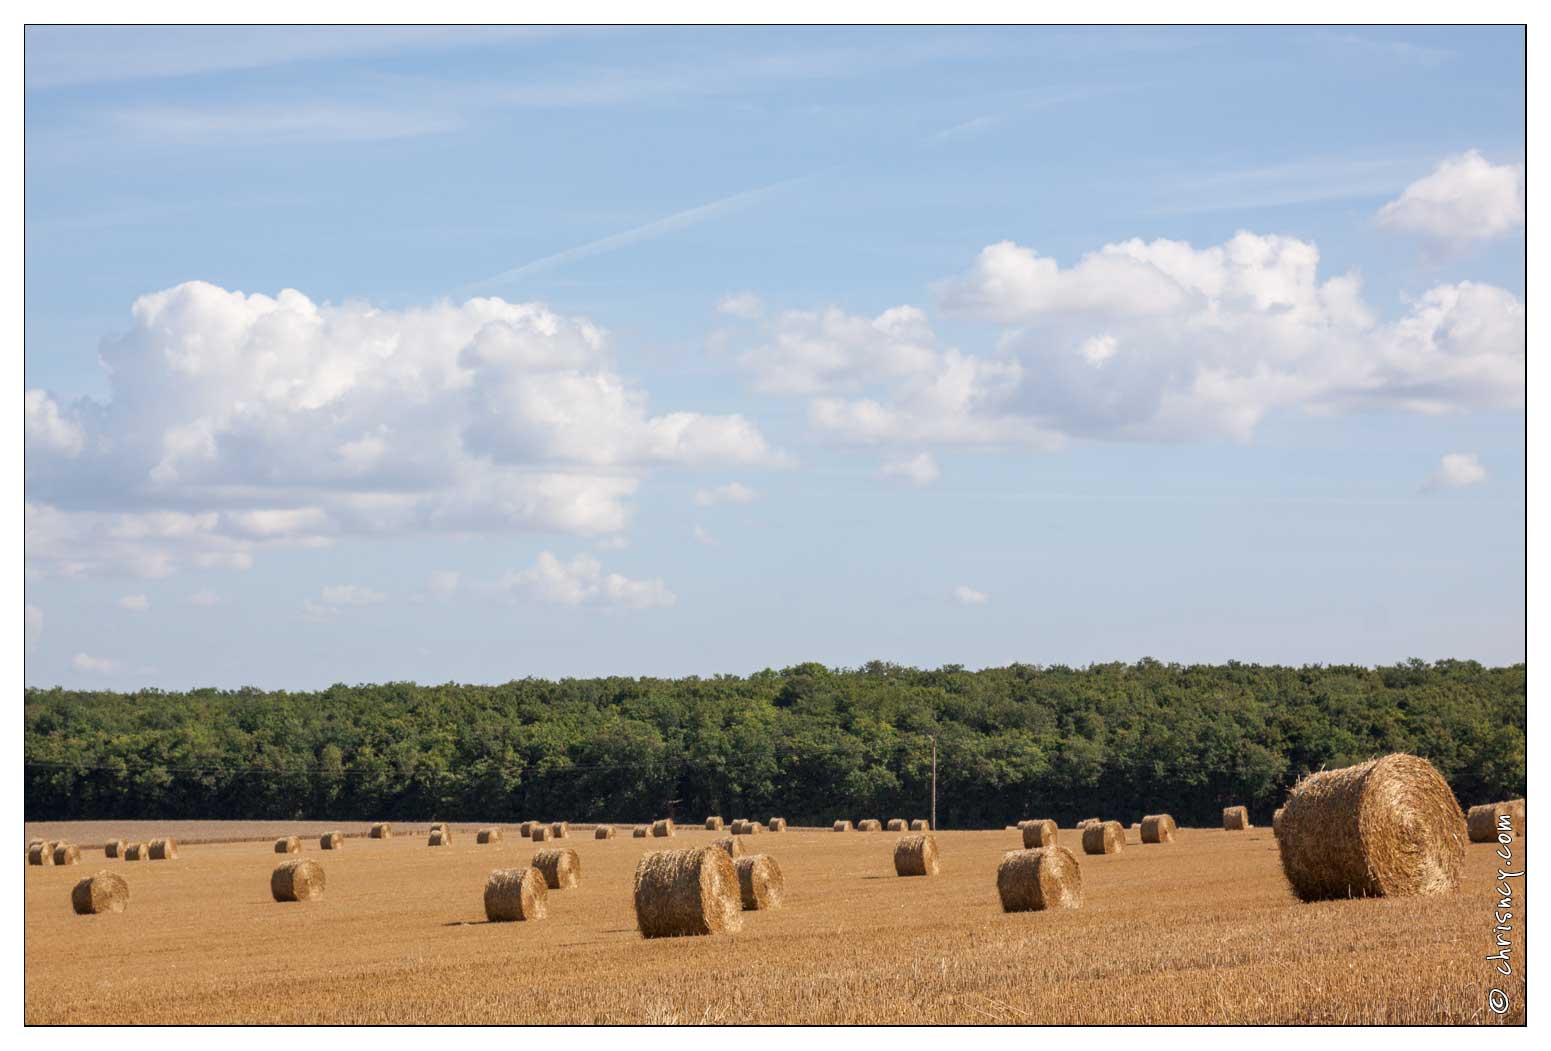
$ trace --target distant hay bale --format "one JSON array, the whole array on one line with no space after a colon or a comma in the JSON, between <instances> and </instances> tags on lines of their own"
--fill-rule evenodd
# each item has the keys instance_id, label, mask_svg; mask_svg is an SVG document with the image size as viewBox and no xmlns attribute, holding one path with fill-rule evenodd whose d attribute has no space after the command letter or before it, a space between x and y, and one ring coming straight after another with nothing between
<instances>
[{"instance_id":1,"label":"distant hay bale","mask_svg":"<svg viewBox=\"0 0 1551 1051\"><path fill-rule=\"evenodd\" d=\"M1160 844L1172 842L1177 828L1174 818L1167 814L1145 816L1140 824L1140 841L1145 844Z\"/></svg>"},{"instance_id":2,"label":"distant hay bale","mask_svg":"<svg viewBox=\"0 0 1551 1051\"><path fill-rule=\"evenodd\" d=\"M646 854L637 865L634 881L634 902L639 930L644 938L692 936L738 931L742 926L742 897L736 864L724 851L712 848L658 851Z\"/></svg>"},{"instance_id":3,"label":"distant hay bale","mask_svg":"<svg viewBox=\"0 0 1551 1051\"><path fill-rule=\"evenodd\" d=\"M166 837L152 840L149 844L149 856L151 860L168 860L177 858L177 845L175 837Z\"/></svg>"},{"instance_id":4,"label":"distant hay bale","mask_svg":"<svg viewBox=\"0 0 1551 1051\"><path fill-rule=\"evenodd\" d=\"M518 828L520 837L523 838L530 838L535 828L539 827L543 823L529 820L521 822Z\"/></svg>"},{"instance_id":5,"label":"distant hay bale","mask_svg":"<svg viewBox=\"0 0 1551 1051\"><path fill-rule=\"evenodd\" d=\"M479 844L492 844L501 842L501 833L498 827L486 827L478 830L476 834L476 842Z\"/></svg>"},{"instance_id":6,"label":"distant hay bale","mask_svg":"<svg viewBox=\"0 0 1551 1051\"><path fill-rule=\"evenodd\" d=\"M887 820L886 830L892 832L901 832L909 830L907 823L904 819L896 818Z\"/></svg>"},{"instance_id":7,"label":"distant hay bale","mask_svg":"<svg viewBox=\"0 0 1551 1051\"><path fill-rule=\"evenodd\" d=\"M342 832L338 831L334 831L323 834L320 838L320 848L324 850L337 850L342 849L344 842L344 836Z\"/></svg>"},{"instance_id":8,"label":"distant hay bale","mask_svg":"<svg viewBox=\"0 0 1551 1051\"><path fill-rule=\"evenodd\" d=\"M61 841L55 845L52 857L53 865L60 866L78 864L80 857L80 850L78 845Z\"/></svg>"},{"instance_id":9,"label":"distant hay bale","mask_svg":"<svg viewBox=\"0 0 1551 1051\"><path fill-rule=\"evenodd\" d=\"M325 885L324 869L315 861L304 859L285 861L274 869L271 879L271 889L274 900L278 902L294 902L315 900L322 896Z\"/></svg>"},{"instance_id":10,"label":"distant hay bale","mask_svg":"<svg viewBox=\"0 0 1551 1051\"><path fill-rule=\"evenodd\" d=\"M632 838L647 838L650 834L650 829L646 826L636 826L632 832Z\"/></svg>"},{"instance_id":11,"label":"distant hay bale","mask_svg":"<svg viewBox=\"0 0 1551 1051\"><path fill-rule=\"evenodd\" d=\"M861 819L856 824L856 831L869 832L882 831L882 823L877 819Z\"/></svg>"},{"instance_id":12,"label":"distant hay bale","mask_svg":"<svg viewBox=\"0 0 1551 1051\"><path fill-rule=\"evenodd\" d=\"M672 837L676 835L676 831L675 826L671 818L666 818L655 821L651 827L651 833L653 837L662 838Z\"/></svg>"},{"instance_id":13,"label":"distant hay bale","mask_svg":"<svg viewBox=\"0 0 1551 1051\"><path fill-rule=\"evenodd\" d=\"M536 852L531 861L532 866L541 872L550 889L564 889L577 886L580 880L581 868L579 856L573 848L551 848Z\"/></svg>"},{"instance_id":14,"label":"distant hay bale","mask_svg":"<svg viewBox=\"0 0 1551 1051\"><path fill-rule=\"evenodd\" d=\"M51 844L44 842L35 842L28 847L28 863L32 865L45 866L53 864L53 850Z\"/></svg>"},{"instance_id":15,"label":"distant hay bale","mask_svg":"<svg viewBox=\"0 0 1551 1051\"><path fill-rule=\"evenodd\" d=\"M849 820L838 820L834 822L833 831L840 832L851 831L853 827Z\"/></svg>"},{"instance_id":16,"label":"distant hay bale","mask_svg":"<svg viewBox=\"0 0 1551 1051\"><path fill-rule=\"evenodd\" d=\"M1508 817L1514 835L1522 837L1526 831L1526 800L1519 799L1473 806L1469 810L1467 816L1468 833L1470 842L1496 842L1499 834L1499 818Z\"/></svg>"},{"instance_id":17,"label":"distant hay bale","mask_svg":"<svg viewBox=\"0 0 1551 1051\"><path fill-rule=\"evenodd\" d=\"M737 858L743 855L745 851L741 840L734 834L714 842L713 846L724 851L732 858Z\"/></svg>"},{"instance_id":18,"label":"distant hay bale","mask_svg":"<svg viewBox=\"0 0 1551 1051\"><path fill-rule=\"evenodd\" d=\"M1464 864L1468 834L1465 818L1446 780L1425 760L1401 752L1360 764L1307 775L1291 790L1285 802L1278 846L1284 872L1296 896L1305 901L1353 897L1430 895L1455 891Z\"/></svg>"},{"instance_id":19,"label":"distant hay bale","mask_svg":"<svg viewBox=\"0 0 1551 1051\"><path fill-rule=\"evenodd\" d=\"M1058 841L1058 825L1053 819L1034 819L1018 823L1024 848L1029 849L1052 846Z\"/></svg>"},{"instance_id":20,"label":"distant hay bale","mask_svg":"<svg viewBox=\"0 0 1551 1051\"><path fill-rule=\"evenodd\" d=\"M745 855L734 860L734 865L737 876L742 910L747 911L761 911L778 909L782 906L784 898L784 878L778 864L767 854Z\"/></svg>"},{"instance_id":21,"label":"distant hay bale","mask_svg":"<svg viewBox=\"0 0 1551 1051\"><path fill-rule=\"evenodd\" d=\"M452 837L450 831L443 828L434 828L429 832L427 845L433 847L450 846L452 842Z\"/></svg>"},{"instance_id":22,"label":"distant hay bale","mask_svg":"<svg viewBox=\"0 0 1551 1051\"><path fill-rule=\"evenodd\" d=\"M552 822L549 827L550 838L557 839L569 838L570 832L569 822L563 821L558 822Z\"/></svg>"},{"instance_id":23,"label":"distant hay bale","mask_svg":"<svg viewBox=\"0 0 1551 1051\"><path fill-rule=\"evenodd\" d=\"M758 834L764 831L764 827L761 822L749 820L742 823L741 830L736 834L745 835L753 835Z\"/></svg>"},{"instance_id":24,"label":"distant hay bale","mask_svg":"<svg viewBox=\"0 0 1551 1051\"><path fill-rule=\"evenodd\" d=\"M1083 830L1082 845L1084 853L1094 855L1119 853L1123 850L1125 834L1124 829L1117 821L1106 821L1096 825L1091 825Z\"/></svg>"},{"instance_id":25,"label":"distant hay bale","mask_svg":"<svg viewBox=\"0 0 1551 1051\"><path fill-rule=\"evenodd\" d=\"M613 826L607 825L600 825L595 828L594 839L610 839L615 837L615 830Z\"/></svg>"},{"instance_id":26,"label":"distant hay bale","mask_svg":"<svg viewBox=\"0 0 1551 1051\"><path fill-rule=\"evenodd\" d=\"M1274 837L1280 840L1282 836L1282 826L1285 807L1277 807L1273 813L1273 820L1272 824Z\"/></svg>"},{"instance_id":27,"label":"distant hay bale","mask_svg":"<svg viewBox=\"0 0 1551 1051\"><path fill-rule=\"evenodd\" d=\"M924 819L913 819L910 823L910 830L920 832L931 831L930 821Z\"/></svg>"},{"instance_id":28,"label":"distant hay bale","mask_svg":"<svg viewBox=\"0 0 1551 1051\"><path fill-rule=\"evenodd\" d=\"M110 870L105 869L79 881L72 890L71 901L75 913L82 915L93 915L108 912L123 912L129 901L129 887L124 879Z\"/></svg>"},{"instance_id":29,"label":"distant hay bale","mask_svg":"<svg viewBox=\"0 0 1551 1051\"><path fill-rule=\"evenodd\" d=\"M1003 909L1007 912L1034 911L1057 908L1079 908L1082 904L1082 885L1080 868L1077 857L1060 845L1006 852L997 872L997 888Z\"/></svg>"},{"instance_id":30,"label":"distant hay bale","mask_svg":"<svg viewBox=\"0 0 1551 1051\"><path fill-rule=\"evenodd\" d=\"M124 841L115 839L107 842L104 847L105 857L115 859L120 857L124 845Z\"/></svg>"},{"instance_id":31,"label":"distant hay bale","mask_svg":"<svg viewBox=\"0 0 1551 1051\"><path fill-rule=\"evenodd\" d=\"M494 870L487 881L484 892L484 905L487 919L492 922L504 922L538 920L546 917L548 885L544 876L539 870L531 867Z\"/></svg>"},{"instance_id":32,"label":"distant hay bale","mask_svg":"<svg viewBox=\"0 0 1551 1051\"><path fill-rule=\"evenodd\" d=\"M782 817L771 817L766 826L768 831L774 833L787 831L787 820Z\"/></svg>"},{"instance_id":33,"label":"distant hay bale","mask_svg":"<svg viewBox=\"0 0 1551 1051\"><path fill-rule=\"evenodd\" d=\"M705 825L705 829L711 831L721 831L724 827L724 822L722 818L718 816L711 816L706 819Z\"/></svg>"},{"instance_id":34,"label":"distant hay bale","mask_svg":"<svg viewBox=\"0 0 1551 1051\"><path fill-rule=\"evenodd\" d=\"M441 831L450 835L451 831L450 826L444 822L438 822L430 825L429 831Z\"/></svg>"},{"instance_id":35,"label":"distant hay bale","mask_svg":"<svg viewBox=\"0 0 1551 1051\"><path fill-rule=\"evenodd\" d=\"M1084 830L1095 825L1102 824L1102 819L1094 817L1078 821L1074 827L1077 830Z\"/></svg>"},{"instance_id":36,"label":"distant hay bale","mask_svg":"<svg viewBox=\"0 0 1551 1051\"><path fill-rule=\"evenodd\" d=\"M928 832L903 836L896 844L894 852L894 867L898 876L937 876L939 871L938 849L933 835Z\"/></svg>"},{"instance_id":37,"label":"distant hay bale","mask_svg":"<svg viewBox=\"0 0 1551 1051\"><path fill-rule=\"evenodd\" d=\"M1223 830L1246 830L1252 827L1246 806L1230 806L1223 809Z\"/></svg>"},{"instance_id":38,"label":"distant hay bale","mask_svg":"<svg viewBox=\"0 0 1551 1051\"><path fill-rule=\"evenodd\" d=\"M123 859L130 861L146 860L150 852L147 845L139 843L129 843L124 846L123 853Z\"/></svg>"},{"instance_id":39,"label":"distant hay bale","mask_svg":"<svg viewBox=\"0 0 1551 1051\"><path fill-rule=\"evenodd\" d=\"M298 836L292 835L279 838L275 841L273 849L276 854L292 854L301 852L301 843Z\"/></svg>"},{"instance_id":40,"label":"distant hay bale","mask_svg":"<svg viewBox=\"0 0 1551 1051\"><path fill-rule=\"evenodd\" d=\"M393 831L391 823L382 822L372 825L369 834L371 839L391 839L393 836Z\"/></svg>"},{"instance_id":41,"label":"distant hay bale","mask_svg":"<svg viewBox=\"0 0 1551 1051\"><path fill-rule=\"evenodd\" d=\"M728 830L733 836L743 834L747 821L743 819L736 819L728 826Z\"/></svg>"}]
</instances>

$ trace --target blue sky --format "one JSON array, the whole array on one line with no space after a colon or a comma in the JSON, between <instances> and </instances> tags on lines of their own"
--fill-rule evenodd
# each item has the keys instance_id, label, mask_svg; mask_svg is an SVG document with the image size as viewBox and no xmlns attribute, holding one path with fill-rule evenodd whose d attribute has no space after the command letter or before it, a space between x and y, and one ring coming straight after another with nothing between
<instances>
[{"instance_id":1,"label":"blue sky","mask_svg":"<svg viewBox=\"0 0 1551 1051\"><path fill-rule=\"evenodd\" d=\"M1418 658L1524 659L1524 60L1519 30L208 30L29 29L26 89L27 681L34 685L315 687L338 681L499 681L529 675L744 673L803 661L990 664L1133 660L1377 663Z\"/></svg>"}]
</instances>

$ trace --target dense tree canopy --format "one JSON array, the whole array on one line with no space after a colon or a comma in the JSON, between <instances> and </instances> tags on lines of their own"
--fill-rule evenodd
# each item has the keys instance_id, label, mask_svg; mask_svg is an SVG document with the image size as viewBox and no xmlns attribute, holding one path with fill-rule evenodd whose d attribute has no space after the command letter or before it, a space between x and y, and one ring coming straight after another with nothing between
<instances>
[{"instance_id":1,"label":"dense tree canopy","mask_svg":"<svg viewBox=\"0 0 1551 1051\"><path fill-rule=\"evenodd\" d=\"M1144 660L1136 664L919 670L880 662L841 671L810 663L742 678L520 680L496 686L340 685L307 694L256 690L123 693L30 689L25 693L26 815L29 820L97 818L251 818L517 820L533 817L635 821L666 815L693 821L709 813L827 823L839 816L924 816L929 804L933 737L938 749L938 815L941 828L999 826L1022 817L1049 816L1065 824L1093 814L1128 821L1164 809L1184 824L1216 824L1222 805L1242 802L1262 822L1301 775L1399 749L1432 760L1466 805L1525 793L1526 666L1491 668L1460 660L1379 667L1183 666Z\"/></svg>"}]
</instances>

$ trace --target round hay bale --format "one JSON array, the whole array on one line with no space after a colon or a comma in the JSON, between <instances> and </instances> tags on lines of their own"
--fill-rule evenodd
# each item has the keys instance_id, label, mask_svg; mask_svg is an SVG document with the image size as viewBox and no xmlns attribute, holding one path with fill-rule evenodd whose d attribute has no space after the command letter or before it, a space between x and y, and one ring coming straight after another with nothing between
<instances>
[{"instance_id":1,"label":"round hay bale","mask_svg":"<svg viewBox=\"0 0 1551 1051\"><path fill-rule=\"evenodd\" d=\"M177 858L177 844L174 837L166 837L152 840L149 844L149 856L151 860L168 860Z\"/></svg>"},{"instance_id":2,"label":"round hay bale","mask_svg":"<svg viewBox=\"0 0 1551 1051\"><path fill-rule=\"evenodd\" d=\"M115 839L107 842L104 847L105 857L115 859L120 858L125 841Z\"/></svg>"},{"instance_id":3,"label":"round hay bale","mask_svg":"<svg viewBox=\"0 0 1551 1051\"><path fill-rule=\"evenodd\" d=\"M80 881L72 888L71 901L75 913L82 915L93 915L108 912L123 912L129 901L129 887L124 879L110 870L102 870Z\"/></svg>"},{"instance_id":4,"label":"round hay bale","mask_svg":"<svg viewBox=\"0 0 1551 1051\"><path fill-rule=\"evenodd\" d=\"M1024 850L1050 846L1057 842L1059 828L1053 819L1035 819L1019 823Z\"/></svg>"},{"instance_id":5,"label":"round hay bale","mask_svg":"<svg viewBox=\"0 0 1551 1051\"><path fill-rule=\"evenodd\" d=\"M1230 806L1223 809L1223 830L1246 830L1252 827L1246 806Z\"/></svg>"},{"instance_id":6,"label":"round hay bale","mask_svg":"<svg viewBox=\"0 0 1551 1051\"><path fill-rule=\"evenodd\" d=\"M1285 811L1285 806L1276 808L1273 813L1273 833L1274 837L1280 840L1283 834L1282 829L1283 816Z\"/></svg>"},{"instance_id":7,"label":"round hay bale","mask_svg":"<svg viewBox=\"0 0 1551 1051\"><path fill-rule=\"evenodd\" d=\"M494 870L487 881L484 892L484 905L487 919L492 922L505 922L544 919L547 914L548 885L543 874L535 867Z\"/></svg>"},{"instance_id":8,"label":"round hay bale","mask_svg":"<svg viewBox=\"0 0 1551 1051\"><path fill-rule=\"evenodd\" d=\"M271 889L274 900L278 902L291 902L315 900L321 897L325 886L324 869L316 862L305 858L283 862L273 870L271 881Z\"/></svg>"},{"instance_id":9,"label":"round hay bale","mask_svg":"<svg viewBox=\"0 0 1551 1051\"><path fill-rule=\"evenodd\" d=\"M938 850L934 836L928 832L903 836L897 843L894 852L894 867L898 876L935 876L939 873Z\"/></svg>"},{"instance_id":10,"label":"round hay bale","mask_svg":"<svg viewBox=\"0 0 1551 1051\"><path fill-rule=\"evenodd\" d=\"M1080 868L1077 857L1060 845L1006 852L997 872L997 888L1004 912L1035 911L1056 908L1079 908L1082 904L1082 888Z\"/></svg>"},{"instance_id":11,"label":"round hay bale","mask_svg":"<svg viewBox=\"0 0 1551 1051\"><path fill-rule=\"evenodd\" d=\"M735 819L727 829L733 835L737 835L742 834L747 822L743 819Z\"/></svg>"},{"instance_id":12,"label":"round hay bale","mask_svg":"<svg viewBox=\"0 0 1551 1051\"><path fill-rule=\"evenodd\" d=\"M370 838L379 839L391 839L393 835L392 824L383 822L372 825L369 833Z\"/></svg>"},{"instance_id":13,"label":"round hay bale","mask_svg":"<svg viewBox=\"0 0 1551 1051\"><path fill-rule=\"evenodd\" d=\"M595 839L610 839L615 837L615 830L613 826L605 825L601 825L596 827L594 835Z\"/></svg>"},{"instance_id":14,"label":"round hay bale","mask_svg":"<svg viewBox=\"0 0 1551 1051\"><path fill-rule=\"evenodd\" d=\"M764 831L764 826L759 822L750 820L742 823L741 831L736 834L751 835L758 834Z\"/></svg>"},{"instance_id":15,"label":"round hay bale","mask_svg":"<svg viewBox=\"0 0 1551 1051\"><path fill-rule=\"evenodd\" d=\"M646 826L636 826L632 832L632 838L647 838L650 834L649 828Z\"/></svg>"},{"instance_id":16,"label":"round hay bale","mask_svg":"<svg viewBox=\"0 0 1551 1051\"><path fill-rule=\"evenodd\" d=\"M882 823L877 819L861 819L856 824L856 831L869 832L882 831Z\"/></svg>"},{"instance_id":17,"label":"round hay bale","mask_svg":"<svg viewBox=\"0 0 1551 1051\"><path fill-rule=\"evenodd\" d=\"M452 842L452 837L450 832L444 828L433 828L428 835L428 846L433 847L450 846Z\"/></svg>"},{"instance_id":18,"label":"round hay bale","mask_svg":"<svg viewBox=\"0 0 1551 1051\"><path fill-rule=\"evenodd\" d=\"M915 819L911 820L909 827L911 831L920 832L926 832L931 831L930 822L924 819Z\"/></svg>"},{"instance_id":19,"label":"round hay bale","mask_svg":"<svg viewBox=\"0 0 1551 1051\"><path fill-rule=\"evenodd\" d=\"M61 842L55 846L52 857L53 865L60 866L78 864L80 857L80 850L77 844Z\"/></svg>"},{"instance_id":20,"label":"round hay bale","mask_svg":"<svg viewBox=\"0 0 1551 1051\"><path fill-rule=\"evenodd\" d=\"M581 869L579 856L573 848L551 848L536 852L531 862L531 867L539 869L550 889L564 889L577 886L580 879Z\"/></svg>"},{"instance_id":21,"label":"round hay bale","mask_svg":"<svg viewBox=\"0 0 1551 1051\"><path fill-rule=\"evenodd\" d=\"M779 817L771 817L765 827L767 831L774 833L787 831L787 822L785 818Z\"/></svg>"},{"instance_id":22,"label":"round hay bale","mask_svg":"<svg viewBox=\"0 0 1551 1051\"><path fill-rule=\"evenodd\" d=\"M833 831L840 832L850 831L854 828L849 820L838 820L834 822Z\"/></svg>"},{"instance_id":23,"label":"round hay bale","mask_svg":"<svg viewBox=\"0 0 1551 1051\"><path fill-rule=\"evenodd\" d=\"M437 822L430 825L429 831L436 831L438 830L450 833L450 828L448 824L444 822Z\"/></svg>"},{"instance_id":24,"label":"round hay bale","mask_svg":"<svg viewBox=\"0 0 1551 1051\"><path fill-rule=\"evenodd\" d=\"M535 824L530 831L530 837L533 842L545 842L555 837L550 826L546 824Z\"/></svg>"},{"instance_id":25,"label":"round hay bale","mask_svg":"<svg viewBox=\"0 0 1551 1051\"><path fill-rule=\"evenodd\" d=\"M560 839L569 838L570 830L569 822L564 821L550 823L549 827L550 837L554 839Z\"/></svg>"},{"instance_id":26,"label":"round hay bale","mask_svg":"<svg viewBox=\"0 0 1551 1051\"><path fill-rule=\"evenodd\" d=\"M1095 817L1079 820L1074 827L1077 830L1084 830L1095 825L1102 824L1102 819Z\"/></svg>"},{"instance_id":27,"label":"round hay bale","mask_svg":"<svg viewBox=\"0 0 1551 1051\"><path fill-rule=\"evenodd\" d=\"M1106 821L1096 825L1091 825L1083 830L1082 845L1084 853L1096 855L1103 854L1119 854L1123 848L1125 835L1123 826L1114 821Z\"/></svg>"},{"instance_id":28,"label":"round hay bale","mask_svg":"<svg viewBox=\"0 0 1551 1051\"><path fill-rule=\"evenodd\" d=\"M1354 766L1307 775L1292 789L1285 801L1279 850L1283 869L1295 894L1303 901L1376 896L1417 896L1452 892L1457 888L1465 857L1468 834L1464 817L1449 785L1427 761L1401 752Z\"/></svg>"},{"instance_id":29,"label":"round hay bale","mask_svg":"<svg viewBox=\"0 0 1551 1051\"><path fill-rule=\"evenodd\" d=\"M540 822L530 820L521 822L518 827L519 835L522 838L530 838L534 829L540 825Z\"/></svg>"},{"instance_id":30,"label":"round hay bale","mask_svg":"<svg viewBox=\"0 0 1551 1051\"><path fill-rule=\"evenodd\" d=\"M713 846L724 851L731 857L735 859L741 856L745 853L741 840L734 834L714 842Z\"/></svg>"},{"instance_id":31,"label":"round hay bale","mask_svg":"<svg viewBox=\"0 0 1551 1051\"><path fill-rule=\"evenodd\" d=\"M126 845L123 850L123 859L130 861L147 860L150 851L146 845L139 843L131 843Z\"/></svg>"},{"instance_id":32,"label":"round hay bale","mask_svg":"<svg viewBox=\"0 0 1551 1051\"><path fill-rule=\"evenodd\" d=\"M742 897L736 863L723 850L702 848L651 852L642 857L636 869L634 883L634 902L639 930L644 938L691 936L738 931L742 925Z\"/></svg>"},{"instance_id":33,"label":"round hay bale","mask_svg":"<svg viewBox=\"0 0 1551 1051\"><path fill-rule=\"evenodd\" d=\"M724 827L724 822L722 818L718 816L711 816L706 819L705 825L705 829L711 831L721 831Z\"/></svg>"},{"instance_id":34,"label":"round hay bale","mask_svg":"<svg viewBox=\"0 0 1551 1051\"><path fill-rule=\"evenodd\" d=\"M651 832L653 837L662 838L673 837L676 833L675 827L672 819L666 818L655 821L651 827Z\"/></svg>"},{"instance_id":35,"label":"round hay bale","mask_svg":"<svg viewBox=\"0 0 1551 1051\"><path fill-rule=\"evenodd\" d=\"M1142 843L1162 844L1172 842L1177 828L1175 821L1170 815L1164 814L1145 816L1140 824L1139 836Z\"/></svg>"},{"instance_id":36,"label":"round hay bale","mask_svg":"<svg viewBox=\"0 0 1551 1051\"><path fill-rule=\"evenodd\" d=\"M333 831L323 834L320 838L320 848L324 850L338 850L342 849L345 839L344 834L340 831Z\"/></svg>"},{"instance_id":37,"label":"round hay bale","mask_svg":"<svg viewBox=\"0 0 1551 1051\"><path fill-rule=\"evenodd\" d=\"M1526 830L1526 803L1523 799L1478 805L1470 808L1467 815L1469 842L1497 842L1499 833L1499 819L1506 817L1514 835L1523 836Z\"/></svg>"},{"instance_id":38,"label":"round hay bale","mask_svg":"<svg viewBox=\"0 0 1551 1051\"><path fill-rule=\"evenodd\" d=\"M274 852L280 854L292 854L301 852L301 843L298 836L293 835L278 838L274 844Z\"/></svg>"},{"instance_id":39,"label":"round hay bale","mask_svg":"<svg viewBox=\"0 0 1551 1051\"><path fill-rule=\"evenodd\" d=\"M894 832L903 832L908 830L907 822L903 819L895 818L897 819L889 819L886 826L887 831Z\"/></svg>"},{"instance_id":40,"label":"round hay bale","mask_svg":"<svg viewBox=\"0 0 1551 1051\"><path fill-rule=\"evenodd\" d=\"M499 828L491 827L487 827L478 830L476 834L476 842L479 844L493 844L501 841L501 834Z\"/></svg>"},{"instance_id":41,"label":"round hay bale","mask_svg":"<svg viewBox=\"0 0 1551 1051\"><path fill-rule=\"evenodd\" d=\"M740 856L733 861L738 881L741 904L743 911L759 911L779 909L784 901L784 878L776 861L766 854Z\"/></svg>"},{"instance_id":42,"label":"round hay bale","mask_svg":"<svg viewBox=\"0 0 1551 1051\"><path fill-rule=\"evenodd\" d=\"M50 844L43 842L36 842L29 846L28 853L28 864L33 865L44 866L53 864L53 851Z\"/></svg>"}]
</instances>

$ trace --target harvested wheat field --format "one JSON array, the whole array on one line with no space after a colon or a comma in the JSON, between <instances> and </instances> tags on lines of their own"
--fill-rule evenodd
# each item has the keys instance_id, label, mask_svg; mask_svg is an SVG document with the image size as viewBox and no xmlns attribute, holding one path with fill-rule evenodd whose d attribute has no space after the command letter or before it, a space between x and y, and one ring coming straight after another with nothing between
<instances>
[{"instance_id":1,"label":"harvested wheat field","mask_svg":"<svg viewBox=\"0 0 1551 1051\"><path fill-rule=\"evenodd\" d=\"M894 838L795 828L764 846L786 877L783 909L747 913L737 934L644 940L638 931L631 890L638 859L669 844L649 838L570 839L588 876L577 887L548 895L548 916L540 923L487 923L483 895L493 870L526 866L533 846L519 839L478 846L473 835L455 835L451 847L426 851L418 834L383 840L360 838L327 859L327 894L306 904L276 904L269 888L276 855L254 846L280 833L260 824L248 843L209 844L189 822L156 826L181 840L177 864L136 865L105 858L100 845L113 835L146 836L136 824L103 825L100 836L68 823L26 830L82 843L81 867L24 866L27 1023L949 1023L1474 1023L1500 1020L1486 1008L1490 988L1509 994L1508 1022L1524 1020L1524 981L1498 978L1489 962L1497 902L1495 844L1470 844L1459 891L1437 897L1297 902L1286 884L1272 830L1179 829L1171 847L1079 856L1084 896L1081 909L1003 913L995 878L1003 853L1023 846L1019 831L935 832L941 875L929 880L895 876ZM105 868L124 877L131 891L124 912L76 916L70 894L83 873ZM1524 880L1513 880L1512 962L1523 963ZM680 826L672 849L711 846L722 833ZM1514 841L1515 870L1522 868L1527 840Z\"/></svg>"}]
</instances>

